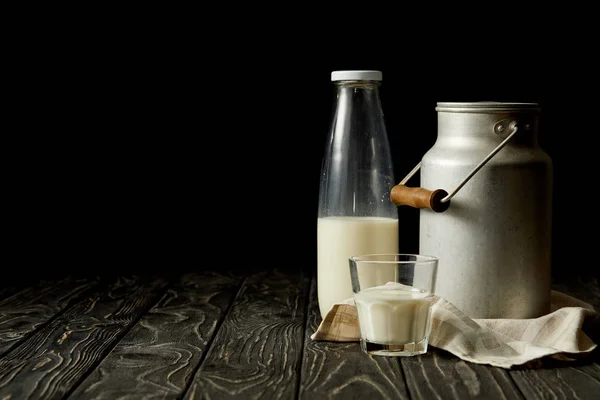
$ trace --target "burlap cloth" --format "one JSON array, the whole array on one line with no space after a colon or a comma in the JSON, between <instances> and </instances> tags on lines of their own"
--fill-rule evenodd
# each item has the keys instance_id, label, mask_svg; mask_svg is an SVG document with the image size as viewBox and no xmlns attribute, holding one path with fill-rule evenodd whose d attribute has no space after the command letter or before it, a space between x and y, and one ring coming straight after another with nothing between
<instances>
[{"instance_id":1,"label":"burlap cloth","mask_svg":"<svg viewBox=\"0 0 600 400\"><path fill-rule=\"evenodd\" d=\"M560 292L552 291L551 301L552 305L551 312L541 317L532 319L471 319L446 300L439 297L435 297L432 312L432 322L429 345L449 352L466 361L506 368L521 365L547 356L563 360L573 360L594 350L597 346L582 330L583 321L597 313L592 305ZM311 338L317 341L327 341L348 342L359 341L360 335L356 310L353 299L349 299L333 306Z\"/></svg>"}]
</instances>

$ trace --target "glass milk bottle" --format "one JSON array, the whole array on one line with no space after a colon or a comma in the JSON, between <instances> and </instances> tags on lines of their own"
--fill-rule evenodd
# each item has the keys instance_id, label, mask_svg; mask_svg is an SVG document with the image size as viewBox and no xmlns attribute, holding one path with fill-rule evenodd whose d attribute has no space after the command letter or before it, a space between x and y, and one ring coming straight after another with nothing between
<instances>
[{"instance_id":1,"label":"glass milk bottle","mask_svg":"<svg viewBox=\"0 0 600 400\"><path fill-rule=\"evenodd\" d=\"M321 316L324 317L334 304L353 297L349 268L349 257L369 253L397 253L399 248L398 237L398 208L390 199L390 192L395 183L391 153L379 92L383 73L372 70L332 71L331 76L335 89L333 113L321 169L317 227L317 267L318 297Z\"/></svg>"}]
</instances>

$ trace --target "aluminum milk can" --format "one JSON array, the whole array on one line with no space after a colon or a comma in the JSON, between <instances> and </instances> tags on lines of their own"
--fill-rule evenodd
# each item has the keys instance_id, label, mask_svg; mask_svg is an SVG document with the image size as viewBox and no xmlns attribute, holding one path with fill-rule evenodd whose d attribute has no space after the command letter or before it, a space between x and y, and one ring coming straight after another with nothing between
<instances>
[{"instance_id":1,"label":"aluminum milk can","mask_svg":"<svg viewBox=\"0 0 600 400\"><path fill-rule=\"evenodd\" d=\"M534 318L550 312L553 166L550 157L538 144L538 128L540 109L538 103L475 102L463 103L441 102L437 104L438 130L436 142L426 153L419 164L393 189L390 197L395 204L419 207L419 253L439 256L439 268L436 283L436 294L447 299L471 318ZM420 188L411 188L404 184L420 169Z\"/></svg>"}]
</instances>

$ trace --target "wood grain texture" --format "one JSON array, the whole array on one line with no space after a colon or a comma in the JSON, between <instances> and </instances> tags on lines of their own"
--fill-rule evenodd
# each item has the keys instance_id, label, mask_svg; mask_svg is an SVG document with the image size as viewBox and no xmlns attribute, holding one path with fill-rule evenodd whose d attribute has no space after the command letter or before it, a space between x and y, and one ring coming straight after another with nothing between
<instances>
[{"instance_id":1,"label":"wood grain texture","mask_svg":"<svg viewBox=\"0 0 600 400\"><path fill-rule=\"evenodd\" d=\"M69 307L58 317L38 329L16 348L0 360L0 399L61 399L81 381L113 347L127 329L163 295L166 281L162 279L152 279L148 281L134 277L121 277L107 287L103 287L83 300Z\"/></svg>"},{"instance_id":2,"label":"wood grain texture","mask_svg":"<svg viewBox=\"0 0 600 400\"><path fill-rule=\"evenodd\" d=\"M407 388L398 358L392 357L372 357L361 351L359 342L347 343L313 341L309 336L316 331L321 320L318 304L316 278L312 279L307 327L306 332L299 394L299 398L308 400L317 399L349 399L353 398L374 400L379 399L409 399Z\"/></svg>"},{"instance_id":3,"label":"wood grain texture","mask_svg":"<svg viewBox=\"0 0 600 400\"><path fill-rule=\"evenodd\" d=\"M300 271L269 270L253 274L246 280L217 333L215 339L184 398L189 399L291 399L296 397L301 360L309 279Z\"/></svg>"},{"instance_id":4,"label":"wood grain texture","mask_svg":"<svg viewBox=\"0 0 600 400\"><path fill-rule=\"evenodd\" d=\"M509 372L514 380L527 399L565 399L596 400L600 398L600 365L594 362L581 365L564 364L552 366L548 363L542 368L517 370Z\"/></svg>"},{"instance_id":5,"label":"wood grain texture","mask_svg":"<svg viewBox=\"0 0 600 400\"><path fill-rule=\"evenodd\" d=\"M204 273L186 274L170 288L160 301L132 328L113 350L73 393L68 399L177 399L188 386L206 348L212 337L219 322L238 291L242 278L232 274L205 272Z\"/></svg>"},{"instance_id":6,"label":"wood grain texture","mask_svg":"<svg viewBox=\"0 0 600 400\"><path fill-rule=\"evenodd\" d=\"M11 296L19 290L20 289L15 286L10 286L6 287L0 287L0 301L4 300L6 298Z\"/></svg>"},{"instance_id":7,"label":"wood grain texture","mask_svg":"<svg viewBox=\"0 0 600 400\"><path fill-rule=\"evenodd\" d=\"M505 369L466 362L448 352L436 348L430 347L425 355L405 358L401 360L412 400L414 399L522 399L523 397Z\"/></svg>"},{"instance_id":8,"label":"wood grain texture","mask_svg":"<svg viewBox=\"0 0 600 400\"><path fill-rule=\"evenodd\" d=\"M243 279L236 274L203 272L181 276L166 289L167 278L128 276L109 282L73 279L41 283L18 290L0 291L0 348L6 348L0 359L0 400L31 399L271 399L469 399L600 399L600 365L597 350L589 357L572 363L549 359L508 370L465 362L447 352L432 347L426 355L406 358L369 357L360 350L358 343L313 342L310 337L320 322L315 278L298 271L263 270ZM600 291L597 278L574 277L554 284L553 288L600 307ZM600 317L590 319L586 333L597 342Z\"/></svg>"},{"instance_id":9,"label":"wood grain texture","mask_svg":"<svg viewBox=\"0 0 600 400\"><path fill-rule=\"evenodd\" d=\"M536 399L600 399L600 349L597 348L590 356L573 361L564 361L547 358L531 364L528 368L518 368L510 371L510 375L527 398ZM584 278L580 277L574 277L552 285L554 289L570 295L587 302L600 311L600 289L597 278L593 277ZM583 327L584 332L598 345L600 338L600 317L596 316L587 320Z\"/></svg>"},{"instance_id":10,"label":"wood grain texture","mask_svg":"<svg viewBox=\"0 0 600 400\"><path fill-rule=\"evenodd\" d=\"M66 277L55 281L41 281L14 294L0 301L0 356L4 355L30 333L67 307L71 303L81 297L85 292L99 283L99 279L94 278L82 279L77 279Z\"/></svg>"}]
</instances>

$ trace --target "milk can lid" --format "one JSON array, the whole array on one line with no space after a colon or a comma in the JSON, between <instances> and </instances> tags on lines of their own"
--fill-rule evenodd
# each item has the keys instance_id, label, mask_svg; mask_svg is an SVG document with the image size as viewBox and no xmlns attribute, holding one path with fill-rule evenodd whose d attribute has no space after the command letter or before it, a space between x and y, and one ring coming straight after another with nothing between
<instances>
[{"instance_id":1,"label":"milk can lid","mask_svg":"<svg viewBox=\"0 0 600 400\"><path fill-rule=\"evenodd\" d=\"M508 112L523 111L536 112L540 110L539 103L515 102L505 102L483 101L477 102L437 102L436 111L456 112Z\"/></svg>"},{"instance_id":2,"label":"milk can lid","mask_svg":"<svg viewBox=\"0 0 600 400\"><path fill-rule=\"evenodd\" d=\"M331 76L331 81L350 80L361 80L382 81L382 72L377 70L339 70L337 71L332 71Z\"/></svg>"}]
</instances>

